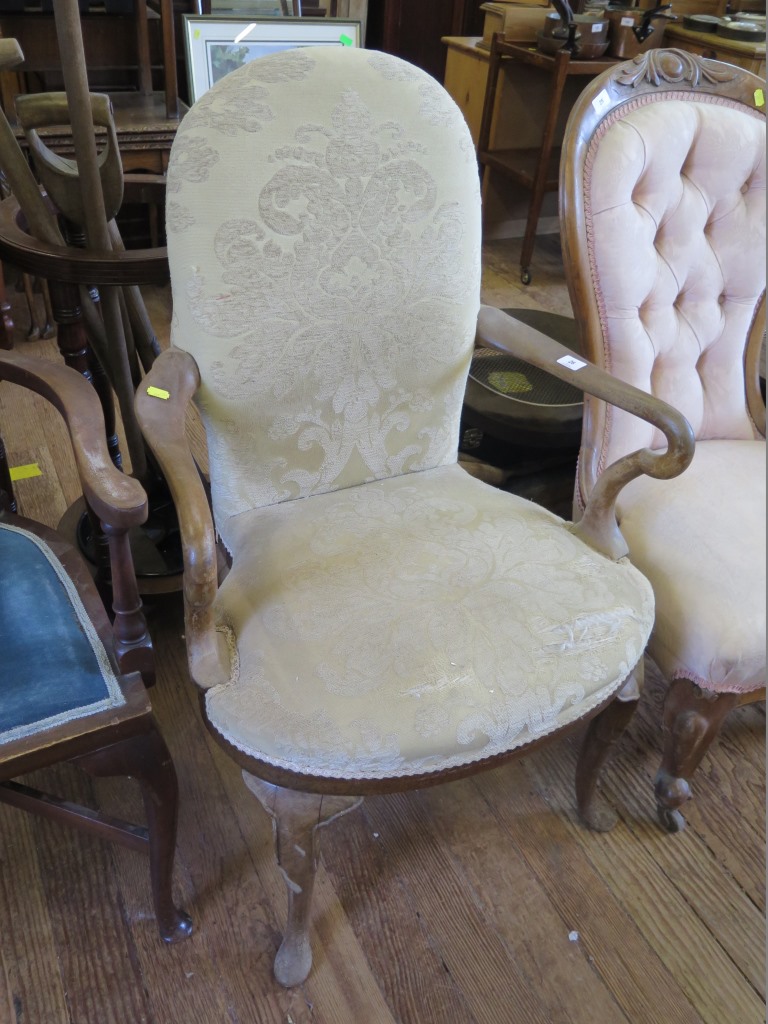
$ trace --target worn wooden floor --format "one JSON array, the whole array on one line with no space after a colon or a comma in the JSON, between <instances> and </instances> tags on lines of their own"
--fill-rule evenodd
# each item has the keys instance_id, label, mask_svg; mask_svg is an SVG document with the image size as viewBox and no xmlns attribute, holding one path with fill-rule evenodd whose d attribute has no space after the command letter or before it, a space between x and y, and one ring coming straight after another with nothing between
<instances>
[{"instance_id":1,"label":"worn wooden floor","mask_svg":"<svg viewBox=\"0 0 768 1024\"><path fill-rule=\"evenodd\" d=\"M243 786L236 768L205 735L187 678L179 601L170 597L149 606L160 675L151 699L179 770L181 805L176 879L179 899L195 918L196 932L188 942L166 949L155 932L144 858L0 805L0 1024L4 1024L3 968L15 1011L4 1011L11 1024L596 1024L756 1024L764 1020L764 758L765 716L760 704L735 711L698 774L686 832L668 837L655 824L651 785L659 753L659 709L664 690L652 672L643 706L606 777L606 789L622 816L613 834L590 834L576 820L572 784L577 739L558 744L481 777L407 795L370 799L324 833L313 928L315 967L304 987L288 992L277 987L270 973L285 911L283 885L273 861L269 821ZM0 384L0 425L15 465L37 461L44 475L16 485L23 510L54 525L78 492L56 415L8 384ZM537 247L533 284L526 290L517 285L516 242L495 242L486 249L485 299L500 306L535 305L563 312L568 306L555 241L549 238ZM140 818L140 800L130 780L93 781L66 766L34 779L60 793L95 800L115 814ZM19 351L52 357L53 342L20 342ZM160 319L165 297L155 295L151 309Z\"/></svg>"}]
</instances>

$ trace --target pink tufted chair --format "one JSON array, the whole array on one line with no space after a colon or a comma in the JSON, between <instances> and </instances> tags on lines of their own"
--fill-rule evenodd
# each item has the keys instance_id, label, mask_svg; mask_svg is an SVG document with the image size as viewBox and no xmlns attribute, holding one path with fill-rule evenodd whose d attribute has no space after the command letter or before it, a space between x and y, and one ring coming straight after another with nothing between
<instances>
[{"instance_id":1,"label":"pink tufted chair","mask_svg":"<svg viewBox=\"0 0 768 1024\"><path fill-rule=\"evenodd\" d=\"M765 128L764 83L746 71L676 51L653 50L592 82L571 114L564 148L561 199L565 261L573 305L581 326L585 354L598 365L677 407L693 426L697 444L691 468L664 487L645 476L624 488L617 503L618 520L634 564L651 580L656 596L656 622L648 650L670 683L664 715L665 747L655 788L661 822L673 832L685 825L678 808L690 795L689 781L729 708L765 696L765 407L759 389L758 364L765 323ZM657 450L665 441L650 425L587 397L576 497L581 508L608 464L641 444Z\"/></svg>"}]
</instances>

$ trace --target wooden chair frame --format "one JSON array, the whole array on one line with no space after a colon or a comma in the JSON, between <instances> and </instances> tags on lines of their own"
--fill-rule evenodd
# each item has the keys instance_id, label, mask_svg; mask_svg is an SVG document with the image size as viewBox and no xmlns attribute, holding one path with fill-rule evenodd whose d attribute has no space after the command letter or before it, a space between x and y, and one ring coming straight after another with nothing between
<instances>
[{"instance_id":1,"label":"wooden chair frame","mask_svg":"<svg viewBox=\"0 0 768 1024\"><path fill-rule=\"evenodd\" d=\"M221 632L217 631L216 602L219 583L219 563L216 536L208 499L186 437L187 408L202 384L195 357L184 350L185 339L178 333L177 345L159 356L137 390L136 411L142 433L164 475L177 509L184 556L185 635L191 677L199 690L203 718L216 741L243 770L244 780L274 821L278 860L288 888L288 926L275 962L275 976L285 986L300 984L307 976L312 962L308 932L311 895L318 855L318 830L356 805L364 795L399 792L461 778L504 763L579 725L555 727L544 737L473 763L427 772L377 777L332 777L307 769L277 767L255 754L244 753L225 737L207 714L205 691L230 682L230 655ZM685 469L693 455L693 434L687 421L669 405L615 378L587 360L574 361L573 352L532 328L520 324L501 311L482 306L476 328L476 341L528 362L575 386L644 418L660 429L669 443L666 452L643 449L626 456L604 473L593 491L581 521L569 528L588 546L613 561L627 554L627 546L616 525L615 500L624 484L644 473L657 478L674 477ZM642 679L642 652L637 650L637 665L627 666L625 678L611 696L579 719L592 718L577 769L576 787L579 810L590 826L603 830L615 824L616 813L601 800L596 787L600 770L631 716L639 698Z\"/></svg>"},{"instance_id":2,"label":"wooden chair frame","mask_svg":"<svg viewBox=\"0 0 768 1024\"><path fill-rule=\"evenodd\" d=\"M228 655L219 650L214 618L214 600L217 591L220 562L208 498L185 435L186 411L201 381L194 358L179 349L170 349L160 356L137 392L137 414L142 430L166 477L178 513L184 553L185 632L191 676L199 691L201 712L207 728L232 759L242 767L245 782L273 818L279 862L287 882L289 909L285 937L275 962L275 975L285 987L301 983L310 971L309 914L319 848L317 830L358 805L363 796L412 789L459 779L529 753L552 736L473 764L434 773L382 780L350 780L304 775L280 769L245 754L222 737L206 716L205 690L225 678ZM622 485L644 472L659 478L673 477L683 470L693 455L692 435L687 421L669 406L588 364L576 373L558 360L573 356L570 350L531 328L523 328L501 311L483 306L478 323L478 343L507 352L655 423L669 439L668 451L660 453L644 449L625 458L603 475L581 520L572 530L590 546L615 560L626 554L626 545L616 525L615 502ZM590 826L602 832L613 827L618 817L598 793L599 773L634 712L642 687L642 660L617 694L594 710L577 767L576 788L579 813ZM161 388L171 396L161 403L147 395L147 388Z\"/></svg>"},{"instance_id":3,"label":"wooden chair frame","mask_svg":"<svg viewBox=\"0 0 768 1024\"><path fill-rule=\"evenodd\" d=\"M0 357L0 378L23 386L49 399L59 410L67 423L88 507L103 527L110 554L113 623L111 624L88 567L78 553L54 531L11 512L12 496L6 462L0 475L0 520L29 531L43 540L73 582L108 655L125 700L123 706L103 710L0 745L0 801L149 853L152 892L158 928L164 941L173 943L191 933L191 919L174 905L171 888L176 832L178 786L171 756L156 725L144 684L155 681L152 645L141 608L128 540L128 529L144 521L147 513L146 496L138 483L113 468L104 439L104 423L96 393L86 380L70 368L4 353ZM95 776L131 775L140 783L148 826L141 827L39 791L15 780L18 776L68 760Z\"/></svg>"},{"instance_id":4,"label":"wooden chair frame","mask_svg":"<svg viewBox=\"0 0 768 1024\"><path fill-rule=\"evenodd\" d=\"M583 91L570 116L578 131L567 131L562 157L564 167L578 167L601 120L621 104L668 92L700 92L739 102L749 109L765 112L764 81L747 70L708 59L680 50L650 49L591 84ZM765 699L765 687L746 694L708 692L686 678L671 683L663 714L664 752L655 782L658 816L666 830L676 833L686 825L679 809L691 796L690 780L731 708ZM571 302L581 331L582 349L587 357L599 362L603 337L588 255L580 235L580 225L585 223L584 197L573 175L561 175L560 198L563 255ZM585 402L583 437L579 460L576 509L591 507L596 492L606 474L598 475L599 445L593 440L602 433L606 406ZM758 432L766 437L766 409L760 386L760 354L765 332L766 305L764 292L747 337L744 354L747 409Z\"/></svg>"}]
</instances>

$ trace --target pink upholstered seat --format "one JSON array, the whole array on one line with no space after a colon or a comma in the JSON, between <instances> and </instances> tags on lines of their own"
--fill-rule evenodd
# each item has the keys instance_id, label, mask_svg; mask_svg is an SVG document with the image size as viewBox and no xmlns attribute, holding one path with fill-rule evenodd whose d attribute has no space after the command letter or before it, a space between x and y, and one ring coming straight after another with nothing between
<instances>
[{"instance_id":1,"label":"pink upholstered seat","mask_svg":"<svg viewBox=\"0 0 768 1024\"><path fill-rule=\"evenodd\" d=\"M584 352L600 366L677 407L693 426L698 447L691 468L666 486L642 477L624 489L617 504L618 519L633 561L653 583L657 605L656 624L648 649L673 685L667 707L667 748L656 785L661 817L670 829L683 825L676 809L689 795L688 781L726 709L747 695L762 696L765 683L765 411L758 387L757 366L765 319L765 123L762 83L747 72L676 51L650 51L630 67L604 75L586 90L569 123L562 186L566 263L576 310L584 327ZM587 398L577 497L582 504L607 466L639 445L662 448L665 440L642 420Z\"/></svg>"}]
</instances>

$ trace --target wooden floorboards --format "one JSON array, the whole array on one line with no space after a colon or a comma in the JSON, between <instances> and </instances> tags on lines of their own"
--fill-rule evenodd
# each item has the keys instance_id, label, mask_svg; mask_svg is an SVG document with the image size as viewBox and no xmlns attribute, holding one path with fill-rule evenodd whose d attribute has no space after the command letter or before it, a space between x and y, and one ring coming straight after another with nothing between
<instances>
[{"instance_id":1,"label":"wooden floorboards","mask_svg":"<svg viewBox=\"0 0 768 1024\"><path fill-rule=\"evenodd\" d=\"M144 857L0 805L0 1024L564 1024L758 1024L765 1019L765 772L765 716L761 704L736 710L697 775L685 833L664 835L655 823L651 784L659 754L659 716L664 687L652 666L640 711L606 775L605 790L621 815L615 831L606 835L588 833L576 817L572 785L578 735L480 777L406 795L372 798L324 831L313 924L314 969L304 986L289 992L276 985L270 971L285 913L284 886L273 858L270 822L245 787L234 764L208 739L187 679L180 602L175 596L151 600L148 608L158 659L158 682L151 699L178 769L181 797L176 883L177 898L194 916L196 931L189 941L168 949L159 941L153 918ZM16 485L21 509L54 525L78 493L70 454L56 412L9 385L0 383L0 427L15 465L38 462L43 475ZM495 242L485 248L484 300L499 306L529 305L567 312L568 304L556 242L545 238L538 244L530 288L518 285L516 242ZM99 804L114 814L141 820L141 800L130 780L92 780L68 765L34 775L31 783ZM55 359L53 342L24 342L24 308L15 300L19 352ZM166 295L149 296L156 323L167 316Z\"/></svg>"}]
</instances>

